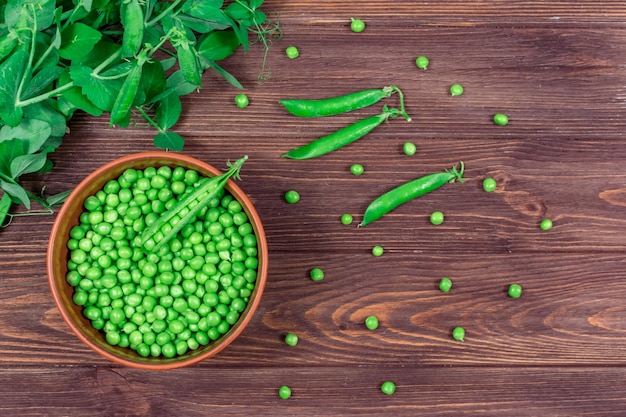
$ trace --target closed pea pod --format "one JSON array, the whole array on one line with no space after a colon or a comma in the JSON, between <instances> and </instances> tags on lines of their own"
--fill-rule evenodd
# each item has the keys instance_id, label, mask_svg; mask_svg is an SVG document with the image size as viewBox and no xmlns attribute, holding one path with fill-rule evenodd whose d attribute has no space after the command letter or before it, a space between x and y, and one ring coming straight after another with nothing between
<instances>
[{"instance_id":1,"label":"closed pea pod","mask_svg":"<svg viewBox=\"0 0 626 417\"><path fill-rule=\"evenodd\" d=\"M390 109L384 105L383 112L377 115L362 119L351 125L345 127L328 135L315 140L303 146L293 149L282 155L283 157L298 160L314 158L331 152L349 144L361 138L373 130L391 117L397 117L401 112L397 109Z\"/></svg>"},{"instance_id":2,"label":"closed pea pod","mask_svg":"<svg viewBox=\"0 0 626 417\"><path fill-rule=\"evenodd\" d=\"M110 113L110 125L120 124L125 120L129 113L138 91L142 74L143 66L147 61L147 57L145 53L142 53L136 60L134 65L127 76L117 96Z\"/></svg>"},{"instance_id":3,"label":"closed pea pod","mask_svg":"<svg viewBox=\"0 0 626 417\"><path fill-rule=\"evenodd\" d=\"M399 93L401 100L401 106L403 109L403 96L401 90L395 86L387 86L380 89L370 89L330 98L309 100L303 99L290 99L280 100L279 103L284 106L287 111L295 116L312 118L330 116L348 112L370 106L377 103L383 99L389 97L395 92Z\"/></svg>"},{"instance_id":4,"label":"closed pea pod","mask_svg":"<svg viewBox=\"0 0 626 417\"><path fill-rule=\"evenodd\" d=\"M466 180L462 177L465 165L461 162L459 171L456 166L443 172L433 173L408 182L397 187L380 196L371 203L366 210L362 221L359 226L364 226L377 220L397 207L413 199L431 192L441 187L447 183L452 183L456 181L463 182Z\"/></svg>"},{"instance_id":5,"label":"closed pea pod","mask_svg":"<svg viewBox=\"0 0 626 417\"><path fill-rule=\"evenodd\" d=\"M144 11L140 0L127 0L124 4L125 8L122 17L123 32L122 39L122 46L121 51L122 57L129 57L138 53L142 45L144 33Z\"/></svg>"}]
</instances>

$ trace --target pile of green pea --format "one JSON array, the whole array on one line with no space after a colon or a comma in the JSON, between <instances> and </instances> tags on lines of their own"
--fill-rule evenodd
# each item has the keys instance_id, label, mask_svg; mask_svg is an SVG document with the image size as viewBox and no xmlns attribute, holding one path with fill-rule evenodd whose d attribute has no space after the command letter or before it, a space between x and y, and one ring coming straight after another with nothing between
<instances>
[{"instance_id":1,"label":"pile of green pea","mask_svg":"<svg viewBox=\"0 0 626 417\"><path fill-rule=\"evenodd\" d=\"M225 189L172 239L155 253L146 252L141 246L141 233L197 184L201 176L196 170L179 167L159 166L141 170L127 169L117 179L108 181L102 189L86 199L79 223L71 229L67 246L69 251L67 282L74 287L73 301L83 308L83 313L96 329L103 331L109 344L132 349L142 356L173 358L217 340L235 324L246 307L256 284L258 264L257 240L252 226L240 203Z\"/></svg>"}]
</instances>

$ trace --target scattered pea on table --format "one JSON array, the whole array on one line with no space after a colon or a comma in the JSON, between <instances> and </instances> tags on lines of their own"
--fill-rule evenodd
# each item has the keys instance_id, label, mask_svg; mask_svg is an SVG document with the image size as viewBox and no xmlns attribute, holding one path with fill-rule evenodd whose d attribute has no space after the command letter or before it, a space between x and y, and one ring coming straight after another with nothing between
<instances>
[{"instance_id":1,"label":"scattered pea on table","mask_svg":"<svg viewBox=\"0 0 626 417\"><path fill-rule=\"evenodd\" d=\"M505 114L501 113L498 113L493 116L493 120L495 124L502 126L507 125L509 121L509 117Z\"/></svg>"},{"instance_id":2,"label":"scattered pea on table","mask_svg":"<svg viewBox=\"0 0 626 417\"><path fill-rule=\"evenodd\" d=\"M451 96L459 96L463 94L464 90L463 86L461 84L455 83L456 84L452 84L449 89Z\"/></svg>"},{"instance_id":3,"label":"scattered pea on table","mask_svg":"<svg viewBox=\"0 0 626 417\"><path fill-rule=\"evenodd\" d=\"M390 381L384 381L381 386L381 390L384 394L389 395L390 395L394 394L396 390L396 386L394 382Z\"/></svg>"},{"instance_id":4,"label":"scattered pea on table","mask_svg":"<svg viewBox=\"0 0 626 417\"><path fill-rule=\"evenodd\" d=\"M372 248L372 252L373 256L378 257L382 256L384 252L384 248L382 247L383 246L377 245Z\"/></svg>"},{"instance_id":5,"label":"scattered pea on table","mask_svg":"<svg viewBox=\"0 0 626 417\"><path fill-rule=\"evenodd\" d=\"M510 285L508 289L508 295L512 298L516 299L520 297L522 293L522 287L518 284L515 283Z\"/></svg>"},{"instance_id":6,"label":"scattered pea on table","mask_svg":"<svg viewBox=\"0 0 626 417\"><path fill-rule=\"evenodd\" d=\"M312 269L311 269L309 274L311 279L314 281L319 281L323 280L325 275L324 274L323 270L320 268L314 268Z\"/></svg>"},{"instance_id":7,"label":"scattered pea on table","mask_svg":"<svg viewBox=\"0 0 626 417\"><path fill-rule=\"evenodd\" d=\"M284 197L286 202L290 204L294 204L300 201L300 195L297 191L293 190L290 190L285 193Z\"/></svg>"},{"instance_id":8,"label":"scattered pea on table","mask_svg":"<svg viewBox=\"0 0 626 417\"><path fill-rule=\"evenodd\" d=\"M296 334L292 333L289 333L285 335L285 339L284 340L287 345L292 346L296 346L299 340L299 338Z\"/></svg>"},{"instance_id":9,"label":"scattered pea on table","mask_svg":"<svg viewBox=\"0 0 626 417\"><path fill-rule=\"evenodd\" d=\"M375 330L377 329L379 325L379 321L377 317L373 315L369 315L371 316L366 317L365 322L366 327L370 330Z\"/></svg>"},{"instance_id":10,"label":"scattered pea on table","mask_svg":"<svg viewBox=\"0 0 626 417\"><path fill-rule=\"evenodd\" d=\"M235 101L236 105L240 108L244 108L248 106L249 104L249 99L247 95L242 93L235 96Z\"/></svg>"},{"instance_id":11,"label":"scattered pea on table","mask_svg":"<svg viewBox=\"0 0 626 417\"><path fill-rule=\"evenodd\" d=\"M344 213L341 217L341 223L345 225L350 225L353 221L353 217L352 215L348 213Z\"/></svg>"},{"instance_id":12,"label":"scattered pea on table","mask_svg":"<svg viewBox=\"0 0 626 417\"><path fill-rule=\"evenodd\" d=\"M285 49L285 53L286 55L289 59L294 59L298 57L299 55L299 51L297 47L295 46L289 46Z\"/></svg>"},{"instance_id":13,"label":"scattered pea on table","mask_svg":"<svg viewBox=\"0 0 626 417\"><path fill-rule=\"evenodd\" d=\"M553 225L553 223L551 219L545 218L547 219L543 219L540 224L540 229L546 231L551 229Z\"/></svg>"},{"instance_id":14,"label":"scattered pea on table","mask_svg":"<svg viewBox=\"0 0 626 417\"><path fill-rule=\"evenodd\" d=\"M351 23L350 27L353 32L358 33L362 32L365 28L365 24L363 20L354 18L351 18Z\"/></svg>"},{"instance_id":15,"label":"scattered pea on table","mask_svg":"<svg viewBox=\"0 0 626 417\"><path fill-rule=\"evenodd\" d=\"M362 175L364 173L364 169L363 165L356 163L354 164L352 164L350 168L350 171L353 175L358 176Z\"/></svg>"},{"instance_id":16,"label":"scattered pea on table","mask_svg":"<svg viewBox=\"0 0 626 417\"><path fill-rule=\"evenodd\" d=\"M403 151L406 155L411 156L415 154L417 150L417 148L415 144L411 142L405 142L403 145Z\"/></svg>"},{"instance_id":17,"label":"scattered pea on table","mask_svg":"<svg viewBox=\"0 0 626 417\"><path fill-rule=\"evenodd\" d=\"M446 292L446 293L450 291L452 287L452 281L448 278L442 278L439 283L439 288L442 292Z\"/></svg>"},{"instance_id":18,"label":"scattered pea on table","mask_svg":"<svg viewBox=\"0 0 626 417\"><path fill-rule=\"evenodd\" d=\"M497 182L492 178L488 177L483 180L483 189L487 192L494 192L497 187Z\"/></svg>"},{"instance_id":19,"label":"scattered pea on table","mask_svg":"<svg viewBox=\"0 0 626 417\"><path fill-rule=\"evenodd\" d=\"M435 211L431 213L430 218L430 222L434 225L439 225L443 223L444 221L444 214L440 211Z\"/></svg>"},{"instance_id":20,"label":"scattered pea on table","mask_svg":"<svg viewBox=\"0 0 626 417\"><path fill-rule=\"evenodd\" d=\"M462 327L455 327L452 332L452 337L456 340L463 342L465 337L465 329Z\"/></svg>"},{"instance_id":21,"label":"scattered pea on table","mask_svg":"<svg viewBox=\"0 0 626 417\"><path fill-rule=\"evenodd\" d=\"M280 398L285 400L290 398L292 393L292 392L289 386L284 385L279 388L278 393Z\"/></svg>"},{"instance_id":22,"label":"scattered pea on table","mask_svg":"<svg viewBox=\"0 0 626 417\"><path fill-rule=\"evenodd\" d=\"M420 69L426 70L428 68L429 64L429 58L428 58L425 56L420 56L416 58L416 66Z\"/></svg>"}]
</instances>

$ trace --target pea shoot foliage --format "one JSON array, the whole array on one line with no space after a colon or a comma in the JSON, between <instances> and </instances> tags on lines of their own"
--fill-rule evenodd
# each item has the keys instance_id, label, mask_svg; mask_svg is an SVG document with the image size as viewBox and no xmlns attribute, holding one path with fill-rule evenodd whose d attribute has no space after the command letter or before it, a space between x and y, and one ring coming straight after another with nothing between
<instances>
[{"instance_id":1,"label":"pea shoot foliage","mask_svg":"<svg viewBox=\"0 0 626 417\"><path fill-rule=\"evenodd\" d=\"M48 155L57 148L68 131L68 123L76 111L81 111L97 117L108 115L112 124L122 128L143 121L155 130L154 145L159 148L182 150L184 139L172 129L179 119L182 109L180 97L202 88L202 74L208 70L213 70L231 84L241 90L242 84L219 63L240 48L247 52L250 43L260 41L266 49L259 81L270 75L265 63L269 46L282 35L276 16L270 17L260 10L263 0L70 0L0 0L0 191L0 226L18 214L9 214L12 204L23 204L28 211L34 201L45 209L22 214L51 213L53 205L62 204L68 192L48 197L30 192L21 185L20 177L26 174L43 173L53 169Z\"/></svg>"}]
</instances>

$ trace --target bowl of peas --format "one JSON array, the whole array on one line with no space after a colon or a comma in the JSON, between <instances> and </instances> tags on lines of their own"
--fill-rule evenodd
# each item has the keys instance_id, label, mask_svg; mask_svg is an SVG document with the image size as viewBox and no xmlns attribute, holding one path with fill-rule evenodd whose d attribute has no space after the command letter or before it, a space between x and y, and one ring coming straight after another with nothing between
<instances>
[{"instance_id":1,"label":"bowl of peas","mask_svg":"<svg viewBox=\"0 0 626 417\"><path fill-rule=\"evenodd\" d=\"M94 351L116 363L135 368L153 370L168 370L192 365L217 354L237 338L250 321L259 304L266 283L268 267L267 243L261 220L250 199L235 182L247 156L228 164L228 169L223 172L197 159L180 154L154 151L128 155L110 162L94 171L78 184L61 208L52 227L46 259L48 278L53 298L63 319L78 338Z\"/></svg>"}]
</instances>

